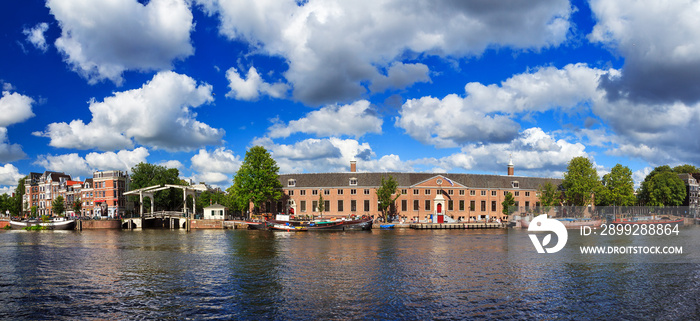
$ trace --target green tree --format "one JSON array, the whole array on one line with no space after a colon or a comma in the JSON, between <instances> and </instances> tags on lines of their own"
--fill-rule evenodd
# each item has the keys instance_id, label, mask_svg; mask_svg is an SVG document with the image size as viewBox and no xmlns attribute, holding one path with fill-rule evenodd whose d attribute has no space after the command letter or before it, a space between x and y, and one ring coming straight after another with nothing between
<instances>
[{"instance_id":1,"label":"green tree","mask_svg":"<svg viewBox=\"0 0 700 321\"><path fill-rule=\"evenodd\" d=\"M14 209L14 199L10 196L7 194L1 194L0 197L0 215L5 215L8 210Z\"/></svg>"},{"instance_id":2,"label":"green tree","mask_svg":"<svg viewBox=\"0 0 700 321\"><path fill-rule=\"evenodd\" d=\"M196 208L199 213L203 213L204 208L214 204L218 204L223 205L229 208L231 208L228 203L227 197L223 192L219 191L203 191L196 199Z\"/></svg>"},{"instance_id":3,"label":"green tree","mask_svg":"<svg viewBox=\"0 0 700 321\"><path fill-rule=\"evenodd\" d=\"M401 195L397 189L398 187L398 182L392 177L394 176L389 175L388 178L382 177L380 187L376 191L377 196L379 204L379 208L384 222L388 222L389 209L400 196Z\"/></svg>"},{"instance_id":4,"label":"green tree","mask_svg":"<svg viewBox=\"0 0 700 321\"><path fill-rule=\"evenodd\" d=\"M693 173L700 173L700 169L693 165L687 164L683 164L685 165L679 165L673 168L672 171L678 174Z\"/></svg>"},{"instance_id":5,"label":"green tree","mask_svg":"<svg viewBox=\"0 0 700 321\"><path fill-rule=\"evenodd\" d=\"M65 201L63 197L64 196L57 196L52 202L52 210L55 215L62 216L65 211Z\"/></svg>"},{"instance_id":6,"label":"green tree","mask_svg":"<svg viewBox=\"0 0 700 321\"><path fill-rule=\"evenodd\" d=\"M323 217L323 213L325 210L325 202L323 196L322 197L323 192L322 191L319 195L318 207L317 207L320 214L320 217Z\"/></svg>"},{"instance_id":7,"label":"green tree","mask_svg":"<svg viewBox=\"0 0 700 321\"><path fill-rule=\"evenodd\" d=\"M179 177L179 171L175 168L167 168L163 166L146 163L140 163L132 168L130 177L131 183L130 185L132 190L158 185L168 184L179 185L187 185ZM183 202L181 190L166 189L161 191L156 192L154 196L156 209L171 210L178 210L182 209ZM149 209L151 200L146 198L144 201L144 207ZM139 202L138 196L131 196L129 200Z\"/></svg>"},{"instance_id":8,"label":"green tree","mask_svg":"<svg viewBox=\"0 0 700 321\"><path fill-rule=\"evenodd\" d=\"M32 217L37 217L38 211L38 207L36 206L31 206L30 210L31 216Z\"/></svg>"},{"instance_id":9,"label":"green tree","mask_svg":"<svg viewBox=\"0 0 700 321\"><path fill-rule=\"evenodd\" d=\"M515 200L513 195L511 192L507 192L501 205L502 205L502 213L507 216L510 214L510 208L515 205Z\"/></svg>"},{"instance_id":10,"label":"green tree","mask_svg":"<svg viewBox=\"0 0 700 321\"><path fill-rule=\"evenodd\" d=\"M254 146L246 152L246 155L240 168L234 177L233 184L228 192L233 195L235 202L237 208L248 208L250 203L253 203L255 209L259 209L263 203L269 200L276 201L282 197L282 185L278 179L279 168L276 162L265 148L261 146Z\"/></svg>"},{"instance_id":11,"label":"green tree","mask_svg":"<svg viewBox=\"0 0 700 321\"><path fill-rule=\"evenodd\" d=\"M610 173L604 175L602 179L602 187L596 195L596 204L606 206L611 206L615 205L620 206L632 206L636 201L636 197L634 194L634 182L632 176L632 171L626 166L617 164L612 168Z\"/></svg>"},{"instance_id":12,"label":"green tree","mask_svg":"<svg viewBox=\"0 0 700 321\"><path fill-rule=\"evenodd\" d=\"M25 184L24 186L25 179L29 176L26 176L19 179L15 191L12 203L12 207L10 209L11 215L22 215L23 211L23 197L25 193Z\"/></svg>"},{"instance_id":13,"label":"green tree","mask_svg":"<svg viewBox=\"0 0 700 321\"><path fill-rule=\"evenodd\" d=\"M562 187L564 188L565 198L569 205L578 206L586 206L591 204L593 195L599 188L600 184L597 172L588 158L584 157L574 157L569 163L562 182Z\"/></svg>"},{"instance_id":14,"label":"green tree","mask_svg":"<svg viewBox=\"0 0 700 321\"><path fill-rule=\"evenodd\" d=\"M654 176L665 172L669 172L674 173L672 168L668 165L663 165L655 168L646 176L644 180L641 184L637 195L638 203L642 205L649 205L654 206L650 204L653 203L651 199L651 183L650 183Z\"/></svg>"},{"instance_id":15,"label":"green tree","mask_svg":"<svg viewBox=\"0 0 700 321\"><path fill-rule=\"evenodd\" d=\"M82 203L80 198L76 198L72 205L72 208L76 216L80 216L81 214L82 207Z\"/></svg>"},{"instance_id":16,"label":"green tree","mask_svg":"<svg viewBox=\"0 0 700 321\"><path fill-rule=\"evenodd\" d=\"M676 173L667 171L654 175L647 183L647 187L649 191L649 198L646 205L651 206L677 206L682 204L686 196L686 188L684 182L680 179Z\"/></svg>"},{"instance_id":17,"label":"green tree","mask_svg":"<svg viewBox=\"0 0 700 321\"><path fill-rule=\"evenodd\" d=\"M561 194L557 187L552 184L552 183L548 181L543 185L538 185L538 191L540 203L540 206L543 207L544 212L549 212L552 207L560 204Z\"/></svg>"}]
</instances>

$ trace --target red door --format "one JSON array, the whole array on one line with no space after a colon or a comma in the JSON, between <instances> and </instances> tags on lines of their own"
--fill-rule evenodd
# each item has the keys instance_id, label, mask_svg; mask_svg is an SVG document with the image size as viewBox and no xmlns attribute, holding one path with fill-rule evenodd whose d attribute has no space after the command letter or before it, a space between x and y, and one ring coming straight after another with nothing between
<instances>
[{"instance_id":1,"label":"red door","mask_svg":"<svg viewBox=\"0 0 700 321\"><path fill-rule=\"evenodd\" d=\"M442 204L437 204L437 214L441 214L442 212Z\"/></svg>"}]
</instances>

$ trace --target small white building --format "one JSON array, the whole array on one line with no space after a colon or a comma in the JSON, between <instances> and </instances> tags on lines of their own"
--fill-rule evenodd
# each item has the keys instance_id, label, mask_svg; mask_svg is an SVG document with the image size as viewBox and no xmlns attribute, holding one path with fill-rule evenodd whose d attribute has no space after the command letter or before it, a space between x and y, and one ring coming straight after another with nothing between
<instances>
[{"instance_id":1,"label":"small white building","mask_svg":"<svg viewBox=\"0 0 700 321\"><path fill-rule=\"evenodd\" d=\"M203 219L208 220L206 219L223 220L226 218L227 214L227 208L224 206L217 203L204 208L203 213Z\"/></svg>"}]
</instances>

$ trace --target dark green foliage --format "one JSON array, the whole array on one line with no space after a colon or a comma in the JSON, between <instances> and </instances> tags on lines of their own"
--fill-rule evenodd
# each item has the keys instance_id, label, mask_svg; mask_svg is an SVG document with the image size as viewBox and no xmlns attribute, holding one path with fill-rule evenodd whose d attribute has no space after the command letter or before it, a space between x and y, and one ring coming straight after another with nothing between
<instances>
[{"instance_id":1,"label":"dark green foliage","mask_svg":"<svg viewBox=\"0 0 700 321\"><path fill-rule=\"evenodd\" d=\"M388 210L401 195L397 189L398 185L397 181L390 175L386 179L382 176L381 185L376 191L377 196L378 198L379 206L384 222L388 222Z\"/></svg>"},{"instance_id":2,"label":"dark green foliage","mask_svg":"<svg viewBox=\"0 0 700 321\"><path fill-rule=\"evenodd\" d=\"M179 185L186 185L186 183L179 178L179 173L178 169L172 168L167 168L163 166L146 163L140 163L132 168L130 177L132 190L158 185L168 184ZM183 206L183 202L182 191L178 189L167 189L154 193L156 211L161 210L181 210ZM150 208L151 199L144 198L144 208ZM138 203L139 199L138 196L130 196L130 201L134 201Z\"/></svg>"},{"instance_id":3,"label":"dark green foliage","mask_svg":"<svg viewBox=\"0 0 700 321\"><path fill-rule=\"evenodd\" d=\"M628 167L617 164L611 170L611 172L603 176L602 181L602 187L596 195L596 204L606 206L631 206L635 204L636 200L634 193L634 182L632 176L632 172Z\"/></svg>"},{"instance_id":4,"label":"dark green foliage","mask_svg":"<svg viewBox=\"0 0 700 321\"><path fill-rule=\"evenodd\" d=\"M510 207L514 206L515 202L514 196L511 192L507 192L505 196L504 200L501 205L502 205L502 213L506 216L510 214Z\"/></svg>"},{"instance_id":5,"label":"dark green foliage","mask_svg":"<svg viewBox=\"0 0 700 321\"><path fill-rule=\"evenodd\" d=\"M570 161L562 183L565 193L565 198L569 205L578 206L586 206L591 204L593 195L598 189L600 185L598 174L590 160L585 157L575 157Z\"/></svg>"},{"instance_id":6,"label":"dark green foliage","mask_svg":"<svg viewBox=\"0 0 700 321\"><path fill-rule=\"evenodd\" d=\"M227 191L233 200L234 209L240 209L245 212L251 202L255 209L259 209L264 202L269 201L278 201L282 196L282 185L278 179L279 168L276 162L265 148L261 146L255 146L247 151L243 162L239 170L234 177L233 184Z\"/></svg>"}]
</instances>

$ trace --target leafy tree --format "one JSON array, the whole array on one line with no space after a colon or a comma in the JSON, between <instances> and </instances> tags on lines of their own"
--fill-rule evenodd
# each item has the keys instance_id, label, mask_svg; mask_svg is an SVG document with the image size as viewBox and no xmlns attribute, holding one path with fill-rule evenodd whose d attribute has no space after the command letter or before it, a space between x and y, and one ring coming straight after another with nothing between
<instances>
[{"instance_id":1,"label":"leafy tree","mask_svg":"<svg viewBox=\"0 0 700 321\"><path fill-rule=\"evenodd\" d=\"M198 213L202 213L204 208L217 203L225 206L231 208L228 203L228 199L224 193L220 191L203 191L196 199L196 208ZM190 202L187 206L191 206Z\"/></svg>"},{"instance_id":2,"label":"leafy tree","mask_svg":"<svg viewBox=\"0 0 700 321\"><path fill-rule=\"evenodd\" d=\"M504 200L501 205L502 205L502 213L507 216L509 215L510 211L510 207L514 206L515 202L514 196L511 192L507 192L505 196Z\"/></svg>"},{"instance_id":3,"label":"leafy tree","mask_svg":"<svg viewBox=\"0 0 700 321\"><path fill-rule=\"evenodd\" d=\"M632 176L632 171L626 166L616 164L611 170L611 172L603 176L602 181L602 187L596 197L596 202L598 205L609 206L615 205L620 206L629 206L634 205L636 198L634 194L634 182Z\"/></svg>"},{"instance_id":4,"label":"leafy tree","mask_svg":"<svg viewBox=\"0 0 700 321\"><path fill-rule=\"evenodd\" d=\"M322 195L322 193L320 193L319 196L318 207L317 207L321 217L323 217L323 213L325 210L325 203L324 199Z\"/></svg>"},{"instance_id":5,"label":"leafy tree","mask_svg":"<svg viewBox=\"0 0 700 321\"><path fill-rule=\"evenodd\" d=\"M0 215L5 215L8 210L14 209L14 199L10 196L7 194L1 194L0 197Z\"/></svg>"},{"instance_id":6,"label":"leafy tree","mask_svg":"<svg viewBox=\"0 0 700 321\"><path fill-rule=\"evenodd\" d=\"M75 215L80 216L82 208L82 203L80 198L76 198L72 205L72 208L75 214Z\"/></svg>"},{"instance_id":7,"label":"leafy tree","mask_svg":"<svg viewBox=\"0 0 700 321\"><path fill-rule=\"evenodd\" d=\"M700 173L700 169L695 166L689 164L685 164L683 165L679 165L673 168L672 171L678 174L693 173Z\"/></svg>"},{"instance_id":8,"label":"leafy tree","mask_svg":"<svg viewBox=\"0 0 700 321\"><path fill-rule=\"evenodd\" d=\"M551 182L547 182L544 186L540 185L538 187L539 198L540 202L540 206L544 208L544 212L548 212L552 207L560 204L561 192Z\"/></svg>"},{"instance_id":9,"label":"leafy tree","mask_svg":"<svg viewBox=\"0 0 700 321\"><path fill-rule=\"evenodd\" d=\"M376 191L377 196L379 204L379 208L381 212L384 222L388 222L389 209L400 196L401 195L397 189L398 187L398 182L389 174L388 178L382 177L380 187Z\"/></svg>"},{"instance_id":10,"label":"leafy tree","mask_svg":"<svg viewBox=\"0 0 700 321\"><path fill-rule=\"evenodd\" d=\"M652 187L651 183L650 183L654 176L665 172L669 172L674 173L672 168L667 165L663 165L655 168L646 176L644 180L641 184L637 195L638 201L641 205L651 205L653 203L651 199L651 195Z\"/></svg>"},{"instance_id":11,"label":"leafy tree","mask_svg":"<svg viewBox=\"0 0 700 321\"><path fill-rule=\"evenodd\" d=\"M65 211L65 201L63 197L64 196L57 196L52 202L52 209L53 213L59 216L62 216Z\"/></svg>"},{"instance_id":12,"label":"leafy tree","mask_svg":"<svg viewBox=\"0 0 700 321\"><path fill-rule=\"evenodd\" d=\"M682 204L686 196L686 190L685 183L680 179L676 173L668 171L654 175L647 183L647 188L649 192L649 198L646 205L651 206L677 206Z\"/></svg>"},{"instance_id":13,"label":"leafy tree","mask_svg":"<svg viewBox=\"0 0 700 321\"><path fill-rule=\"evenodd\" d=\"M573 158L569 163L562 182L562 185L565 191L565 196L566 200L570 205L577 206L586 206L591 204L593 195L599 188L600 184L597 172L588 158L582 156Z\"/></svg>"},{"instance_id":14,"label":"leafy tree","mask_svg":"<svg viewBox=\"0 0 700 321\"><path fill-rule=\"evenodd\" d=\"M15 189L14 198L12 203L12 207L10 209L11 214L16 215L21 215L23 211L23 197L25 193L25 183L24 185L25 179L29 176L26 176L19 179L17 185Z\"/></svg>"},{"instance_id":15,"label":"leafy tree","mask_svg":"<svg viewBox=\"0 0 700 321\"><path fill-rule=\"evenodd\" d=\"M32 217L37 217L38 209L38 207L36 206L31 206L30 210L31 216Z\"/></svg>"},{"instance_id":16,"label":"leafy tree","mask_svg":"<svg viewBox=\"0 0 700 321\"><path fill-rule=\"evenodd\" d=\"M276 162L265 148L261 146L254 146L246 152L246 155L240 168L234 177L232 187L227 191L234 196L236 208L248 208L251 202L256 210L265 202L269 200L276 201L282 197L282 185L278 179L279 168Z\"/></svg>"},{"instance_id":17,"label":"leafy tree","mask_svg":"<svg viewBox=\"0 0 700 321\"><path fill-rule=\"evenodd\" d=\"M140 163L132 168L130 177L132 190L158 185L166 184L181 185L186 185L179 177L179 171L175 168L167 168L163 166L146 163ZM182 193L180 190L166 189L155 193L154 198L157 209L172 210L180 210L183 204ZM144 199L144 207L149 209L151 200ZM138 203L140 197L131 195L130 200Z\"/></svg>"}]
</instances>

